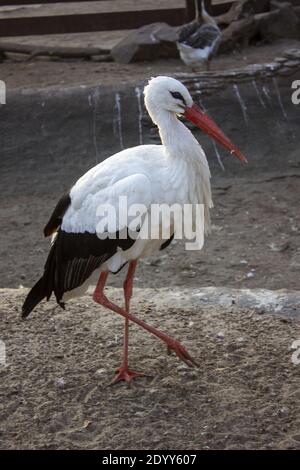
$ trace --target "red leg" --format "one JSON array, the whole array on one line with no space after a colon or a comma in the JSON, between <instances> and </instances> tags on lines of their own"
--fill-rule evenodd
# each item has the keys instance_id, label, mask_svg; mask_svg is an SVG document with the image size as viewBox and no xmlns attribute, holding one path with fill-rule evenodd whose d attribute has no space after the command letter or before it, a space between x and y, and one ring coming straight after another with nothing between
<instances>
[{"instance_id":1,"label":"red leg","mask_svg":"<svg viewBox=\"0 0 300 470\"><path fill-rule=\"evenodd\" d=\"M123 353L123 360L121 366L117 369L117 373L115 377L112 382L113 384L123 380L129 382L133 379L140 376L144 375L143 373L131 370L128 366L128 350L129 340L128 342L129 334L129 321L127 317L125 317L124 330ZM126 312L129 313L130 305L130 300L132 296L133 286L133 279L137 263L135 260L130 262L126 278L123 285L124 289L125 307Z\"/></svg>"},{"instance_id":2,"label":"red leg","mask_svg":"<svg viewBox=\"0 0 300 470\"><path fill-rule=\"evenodd\" d=\"M93 295L93 300L103 306L119 314L128 320L132 321L140 326L152 334L164 341L167 345L169 350L173 350L181 360L191 367L198 365L194 359L190 355L187 351L179 342L133 315L128 311L118 306L112 302L105 296L104 292L104 287L107 279L108 273L101 273L100 277ZM132 293L132 281L127 281L128 275L125 282L128 286L128 293ZM130 299L130 295L127 299L127 303ZM126 301L126 294L125 296L125 303Z\"/></svg>"}]
</instances>

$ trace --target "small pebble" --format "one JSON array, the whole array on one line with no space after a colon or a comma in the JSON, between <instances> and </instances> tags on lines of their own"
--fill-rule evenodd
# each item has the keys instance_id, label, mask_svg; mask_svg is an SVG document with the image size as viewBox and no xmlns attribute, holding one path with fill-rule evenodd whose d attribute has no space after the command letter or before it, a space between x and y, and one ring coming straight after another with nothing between
<instances>
[{"instance_id":1,"label":"small pebble","mask_svg":"<svg viewBox=\"0 0 300 470\"><path fill-rule=\"evenodd\" d=\"M279 416L283 416L288 415L289 411L289 409L288 408L284 406L284 407L281 408L278 413Z\"/></svg>"},{"instance_id":2,"label":"small pebble","mask_svg":"<svg viewBox=\"0 0 300 470\"><path fill-rule=\"evenodd\" d=\"M101 377L106 374L106 369L99 369L95 372L95 376L97 377Z\"/></svg>"},{"instance_id":3,"label":"small pebble","mask_svg":"<svg viewBox=\"0 0 300 470\"><path fill-rule=\"evenodd\" d=\"M56 383L57 386L62 388L63 387L66 385L66 382L64 378L62 377L61 377L57 379L55 383Z\"/></svg>"},{"instance_id":4,"label":"small pebble","mask_svg":"<svg viewBox=\"0 0 300 470\"><path fill-rule=\"evenodd\" d=\"M245 337L239 337L237 340L237 342L242 343L246 341Z\"/></svg>"},{"instance_id":5,"label":"small pebble","mask_svg":"<svg viewBox=\"0 0 300 470\"><path fill-rule=\"evenodd\" d=\"M263 308L258 308L254 311L259 315L261 315L265 313L265 309Z\"/></svg>"}]
</instances>

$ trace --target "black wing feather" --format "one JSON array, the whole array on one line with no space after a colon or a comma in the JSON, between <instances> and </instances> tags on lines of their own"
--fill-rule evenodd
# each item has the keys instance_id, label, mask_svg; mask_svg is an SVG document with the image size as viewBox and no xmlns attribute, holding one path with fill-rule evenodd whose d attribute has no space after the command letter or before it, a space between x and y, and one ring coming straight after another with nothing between
<instances>
[{"instance_id":1,"label":"black wing feather","mask_svg":"<svg viewBox=\"0 0 300 470\"><path fill-rule=\"evenodd\" d=\"M125 251L131 247L135 241L127 234L127 239L119 238L118 231L115 239L107 238L103 240L98 237L96 233L69 233L59 229L50 250L45 266L43 276L31 290L28 295L24 303L22 310L22 317L25 318L42 299L47 298L47 301L54 292L58 304L63 307L62 299L65 292L72 290L80 286L91 276L92 272L98 268L116 253L119 247Z\"/></svg>"},{"instance_id":2,"label":"black wing feather","mask_svg":"<svg viewBox=\"0 0 300 470\"><path fill-rule=\"evenodd\" d=\"M199 27L199 23L197 21L193 21L182 26L178 33L178 41L181 42L185 43L185 42L192 34L196 32Z\"/></svg>"},{"instance_id":3,"label":"black wing feather","mask_svg":"<svg viewBox=\"0 0 300 470\"><path fill-rule=\"evenodd\" d=\"M195 48L203 49L208 46L211 46L220 36L220 30L216 27L212 25L206 25L204 24L194 30L185 40L181 41L185 44Z\"/></svg>"},{"instance_id":4,"label":"black wing feather","mask_svg":"<svg viewBox=\"0 0 300 470\"><path fill-rule=\"evenodd\" d=\"M69 194L65 194L58 202L44 230L45 237L57 232L57 234L51 246L50 251L44 269L43 275L30 291L26 298L22 308L22 317L26 318L36 305L45 298L48 300L54 292L58 304L63 307L62 299L65 292L72 290L80 286L91 276L92 272L98 268L116 253L119 247L125 251L131 247L136 240L131 238L127 230L126 238L121 238L118 231L115 238L100 239L96 233L71 233L63 231L60 227L64 216L71 203L71 199Z\"/></svg>"}]
</instances>

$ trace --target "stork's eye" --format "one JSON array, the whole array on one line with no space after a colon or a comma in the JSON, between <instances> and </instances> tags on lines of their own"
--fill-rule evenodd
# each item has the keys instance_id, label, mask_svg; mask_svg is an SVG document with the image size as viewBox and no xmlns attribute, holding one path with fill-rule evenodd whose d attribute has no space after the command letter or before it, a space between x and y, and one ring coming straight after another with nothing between
<instances>
[{"instance_id":1,"label":"stork's eye","mask_svg":"<svg viewBox=\"0 0 300 470\"><path fill-rule=\"evenodd\" d=\"M183 103L185 107L186 105L185 101L184 99L180 92L174 92L170 91L170 92L173 97L173 98L181 100Z\"/></svg>"}]
</instances>

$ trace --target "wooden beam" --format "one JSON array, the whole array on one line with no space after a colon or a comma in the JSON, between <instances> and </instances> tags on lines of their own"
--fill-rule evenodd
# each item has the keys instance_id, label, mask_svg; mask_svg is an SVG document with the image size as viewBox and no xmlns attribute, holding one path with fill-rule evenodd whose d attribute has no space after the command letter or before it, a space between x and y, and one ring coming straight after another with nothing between
<instances>
[{"instance_id":1,"label":"wooden beam","mask_svg":"<svg viewBox=\"0 0 300 470\"><path fill-rule=\"evenodd\" d=\"M89 58L93 56L100 56L98 55L108 56L110 55L110 51L111 50L97 47L79 47L57 46L32 45L19 43L10 43L6 41L0 41L0 52L5 52L23 54L30 55L31 57L47 55L48 56L54 56L66 58Z\"/></svg>"},{"instance_id":2,"label":"wooden beam","mask_svg":"<svg viewBox=\"0 0 300 470\"><path fill-rule=\"evenodd\" d=\"M185 8L175 8L173 9L150 10L140 11L130 11L83 14L62 15L52 16L30 17L0 18L0 37L31 35L58 34L100 31L111 30L134 29L155 22L165 22L173 26L181 25L184 22Z\"/></svg>"},{"instance_id":3,"label":"wooden beam","mask_svg":"<svg viewBox=\"0 0 300 470\"><path fill-rule=\"evenodd\" d=\"M109 1L107 0L0 0L0 6L17 5L21 5L40 4L61 3L71 3L69 2L76 3L86 2L97 1Z\"/></svg>"}]
</instances>

